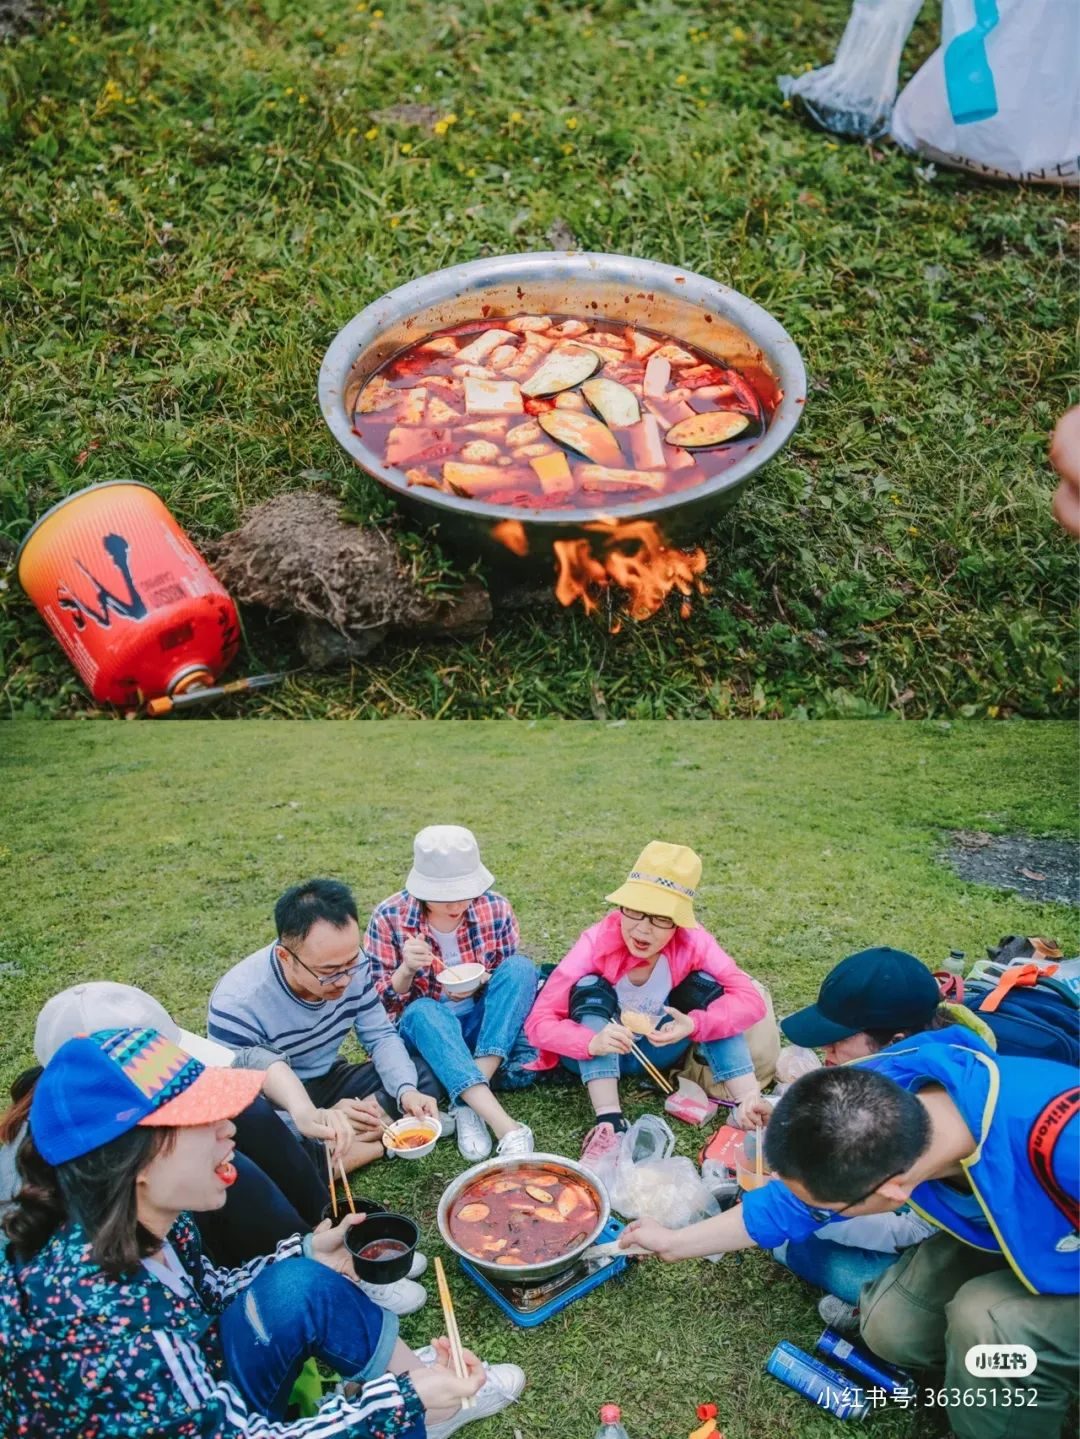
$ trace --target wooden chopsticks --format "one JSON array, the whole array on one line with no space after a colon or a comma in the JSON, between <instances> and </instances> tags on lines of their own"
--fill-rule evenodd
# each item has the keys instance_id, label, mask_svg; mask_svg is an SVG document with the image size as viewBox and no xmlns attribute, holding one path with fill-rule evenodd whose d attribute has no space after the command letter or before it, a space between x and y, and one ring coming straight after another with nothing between
<instances>
[{"instance_id":1,"label":"wooden chopsticks","mask_svg":"<svg viewBox=\"0 0 1080 1439\"><path fill-rule=\"evenodd\" d=\"M666 1094L674 1094L674 1088L665 1077L647 1057L635 1042L631 1042L631 1051L648 1075L660 1088Z\"/></svg>"},{"instance_id":2,"label":"wooden chopsticks","mask_svg":"<svg viewBox=\"0 0 1080 1439\"><path fill-rule=\"evenodd\" d=\"M325 1149L332 1218L336 1222L339 1216L339 1208L336 1190L336 1179L334 1174L330 1141L325 1141ZM343 1160L339 1157L337 1163L346 1199L350 1212L357 1213Z\"/></svg>"},{"instance_id":3,"label":"wooden chopsticks","mask_svg":"<svg viewBox=\"0 0 1080 1439\"><path fill-rule=\"evenodd\" d=\"M454 1308L441 1258L435 1255L434 1266L441 1304L449 1342L454 1370L458 1377L464 1379L468 1377ZM475 1400L470 1396L462 1400L462 1409L474 1408Z\"/></svg>"}]
</instances>

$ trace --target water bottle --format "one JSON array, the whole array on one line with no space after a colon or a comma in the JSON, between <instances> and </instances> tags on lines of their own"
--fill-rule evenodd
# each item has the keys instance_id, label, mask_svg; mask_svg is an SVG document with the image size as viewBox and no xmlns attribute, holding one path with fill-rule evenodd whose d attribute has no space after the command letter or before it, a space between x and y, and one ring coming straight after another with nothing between
<instances>
[{"instance_id":1,"label":"water bottle","mask_svg":"<svg viewBox=\"0 0 1080 1439\"><path fill-rule=\"evenodd\" d=\"M621 1411L618 1405L606 1404L599 1410L600 1426L596 1433L595 1439L630 1439L621 1422Z\"/></svg>"},{"instance_id":2,"label":"water bottle","mask_svg":"<svg viewBox=\"0 0 1080 1439\"><path fill-rule=\"evenodd\" d=\"M948 957L943 961L942 968L950 974L963 977L965 967L965 953L954 949L949 952Z\"/></svg>"}]
</instances>

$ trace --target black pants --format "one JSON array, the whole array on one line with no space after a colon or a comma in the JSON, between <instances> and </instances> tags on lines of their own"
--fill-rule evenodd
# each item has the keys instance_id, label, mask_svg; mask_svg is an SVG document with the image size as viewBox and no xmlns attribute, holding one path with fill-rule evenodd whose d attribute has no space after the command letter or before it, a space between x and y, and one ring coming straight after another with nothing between
<instances>
[{"instance_id":1,"label":"black pants","mask_svg":"<svg viewBox=\"0 0 1080 1439\"><path fill-rule=\"evenodd\" d=\"M324 1075L302 1081L314 1104L321 1108L331 1107L344 1097L360 1099L374 1097L387 1113L395 1114L398 1109L396 1102L384 1089L374 1063L370 1061L358 1064L338 1058ZM434 1097L440 1101L445 1097L445 1092L422 1057L412 1055L418 1075L417 1086L421 1093Z\"/></svg>"}]
</instances>

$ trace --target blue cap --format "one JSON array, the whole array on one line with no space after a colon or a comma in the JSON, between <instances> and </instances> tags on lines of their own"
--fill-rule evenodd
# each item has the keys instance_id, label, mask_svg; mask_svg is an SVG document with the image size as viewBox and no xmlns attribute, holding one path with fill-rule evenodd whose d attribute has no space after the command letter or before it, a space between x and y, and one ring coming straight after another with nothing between
<instances>
[{"instance_id":1,"label":"blue cap","mask_svg":"<svg viewBox=\"0 0 1080 1439\"><path fill-rule=\"evenodd\" d=\"M880 947L853 953L834 967L822 982L817 1002L780 1021L780 1029L793 1044L818 1049L865 1031L878 1030L917 1032L926 1026L942 998L936 979L922 962L907 952Z\"/></svg>"}]
</instances>

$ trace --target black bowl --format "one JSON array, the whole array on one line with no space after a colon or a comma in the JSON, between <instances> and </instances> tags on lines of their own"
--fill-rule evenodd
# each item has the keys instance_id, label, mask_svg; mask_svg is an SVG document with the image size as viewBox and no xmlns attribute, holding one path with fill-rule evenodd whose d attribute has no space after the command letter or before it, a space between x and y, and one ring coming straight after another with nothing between
<instances>
[{"instance_id":1,"label":"black bowl","mask_svg":"<svg viewBox=\"0 0 1080 1439\"><path fill-rule=\"evenodd\" d=\"M415 1222L403 1215L384 1212L372 1215L346 1232L345 1243L352 1256L354 1269L359 1279L376 1285L389 1284L408 1276L419 1240L419 1230ZM406 1246L404 1251L381 1258L360 1258L360 1251L378 1240L394 1240Z\"/></svg>"},{"instance_id":2,"label":"black bowl","mask_svg":"<svg viewBox=\"0 0 1080 1439\"><path fill-rule=\"evenodd\" d=\"M386 1206L366 1197L353 1197L353 1205L357 1212L367 1214L379 1214L388 1212ZM336 1219L333 1206L329 1201L324 1207L320 1216L320 1222L329 1218L333 1223L338 1223L346 1214L350 1212L347 1199L338 1199Z\"/></svg>"}]
</instances>

